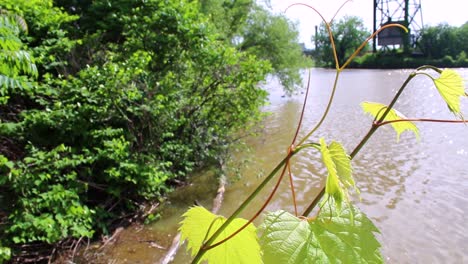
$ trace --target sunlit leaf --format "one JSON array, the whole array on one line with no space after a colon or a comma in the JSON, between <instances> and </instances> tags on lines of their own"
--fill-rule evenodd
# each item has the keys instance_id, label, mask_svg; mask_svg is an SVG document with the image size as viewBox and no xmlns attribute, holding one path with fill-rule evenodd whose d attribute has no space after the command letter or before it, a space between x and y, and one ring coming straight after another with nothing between
<instances>
[{"instance_id":1,"label":"sunlit leaf","mask_svg":"<svg viewBox=\"0 0 468 264\"><path fill-rule=\"evenodd\" d=\"M251 263L253 264L262 263L259 244L257 238L256 229L254 225L250 225L231 239L224 243L214 248L207 251L203 256L201 261L206 260L210 263L218 264L229 263ZM188 240L188 249L191 250L192 256L195 256L201 247L205 239L206 240L227 220L223 217L215 215L202 207L193 207L184 214L184 219L181 223L180 231L181 233L181 240ZM215 241L215 243L225 238L237 230L247 222L247 220L237 218L229 225ZM208 229L210 233L207 235Z\"/></svg>"},{"instance_id":2,"label":"sunlit leaf","mask_svg":"<svg viewBox=\"0 0 468 264\"><path fill-rule=\"evenodd\" d=\"M352 176L352 169L351 160L349 156L343 146L339 143L335 141L332 141L328 148L333 161L335 164L338 175L342 184L346 188L351 187L355 187L355 182Z\"/></svg>"},{"instance_id":3,"label":"sunlit leaf","mask_svg":"<svg viewBox=\"0 0 468 264\"><path fill-rule=\"evenodd\" d=\"M348 202L348 193L347 189L350 187L355 187L355 183L352 174L352 170L350 158L340 143L333 141L328 147L323 137L320 140L322 159L328 171L328 174L325 189L326 196L332 196L339 210L343 201Z\"/></svg>"},{"instance_id":4,"label":"sunlit leaf","mask_svg":"<svg viewBox=\"0 0 468 264\"><path fill-rule=\"evenodd\" d=\"M443 70L439 78L433 80L437 89L447 104L450 111L458 115L461 115L460 104L460 96L466 96L464 89L464 83L462 77L454 70L447 69Z\"/></svg>"},{"instance_id":5,"label":"sunlit leaf","mask_svg":"<svg viewBox=\"0 0 468 264\"><path fill-rule=\"evenodd\" d=\"M370 220L361 212L351 205L346 205L340 214L333 213L334 209L332 204L326 204L317 218L312 221L300 218L282 210L268 213L264 222L260 227L261 234L260 239L264 262L270 264L292 264L315 263L383 263L380 251L380 244L373 234L379 231Z\"/></svg>"},{"instance_id":6,"label":"sunlit leaf","mask_svg":"<svg viewBox=\"0 0 468 264\"><path fill-rule=\"evenodd\" d=\"M377 120L381 118L388 106L379 103L371 102L362 102L361 105L364 111L370 114ZM407 121L403 121L399 122L394 122L390 124L397 133L397 141L399 141L400 136L404 131L408 130L413 132L419 140L419 130L413 122ZM401 113L392 108L383 121L391 121L405 119L407 118Z\"/></svg>"}]
</instances>

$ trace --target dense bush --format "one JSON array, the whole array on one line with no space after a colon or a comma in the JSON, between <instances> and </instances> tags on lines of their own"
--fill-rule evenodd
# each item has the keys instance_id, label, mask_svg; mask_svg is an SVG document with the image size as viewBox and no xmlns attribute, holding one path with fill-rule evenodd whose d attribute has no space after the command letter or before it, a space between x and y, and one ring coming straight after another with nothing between
<instances>
[{"instance_id":1,"label":"dense bush","mask_svg":"<svg viewBox=\"0 0 468 264\"><path fill-rule=\"evenodd\" d=\"M271 71L271 64L218 39L218 33L203 15L198 12L197 5L188 1L118 1L123 5L103 6L101 1L85 2L75 10L76 16L67 14L65 10L54 6L52 1L18 1L13 6L7 1L0 1L1 8L22 15L29 26L29 35L16 30L5 35L5 25L0 25L2 38L9 37L19 43L15 49L29 55L23 65L39 68L39 78L34 81L35 72L19 68L9 76L13 80L23 80L17 83L21 89L14 89L7 83L1 86L2 103L0 107L0 260L9 256L9 248L17 249L19 245L26 243L42 243L53 244L69 237L92 237L96 232L105 232L114 220L136 210L143 201L158 198L169 189L171 179L183 178L191 171L219 157L239 129L246 129L260 119L259 107L265 103L267 93L257 86ZM94 24L89 20L92 13L95 19L103 19ZM0 61L3 68L8 64L4 61Z\"/></svg>"}]
</instances>

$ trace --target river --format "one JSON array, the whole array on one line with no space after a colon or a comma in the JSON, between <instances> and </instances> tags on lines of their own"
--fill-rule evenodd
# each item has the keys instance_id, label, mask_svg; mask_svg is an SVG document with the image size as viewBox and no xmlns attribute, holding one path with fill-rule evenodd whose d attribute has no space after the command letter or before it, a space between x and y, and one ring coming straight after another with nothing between
<instances>
[{"instance_id":1,"label":"river","mask_svg":"<svg viewBox=\"0 0 468 264\"><path fill-rule=\"evenodd\" d=\"M354 195L353 202L372 219L381 232L377 236L382 245L382 253L386 263L468 263L468 126L460 124L417 123L420 133L420 141L410 132L404 132L397 143L396 134L390 127L381 127L353 160L354 176L361 193L360 198ZM297 125L304 95L301 91L289 97L284 97L283 92L275 79L270 79L265 87L270 93L270 103L264 110L270 113L265 120L259 136L247 139L246 143L251 150L242 149L231 154L234 158L230 165L230 181L220 213L226 216L235 209L263 178L285 155ZM364 114L359 105L363 100L388 104L411 70L349 70L342 73L335 100L327 119L311 140L317 141L321 137L342 142L348 152L353 149L368 130L372 121L371 117ZM116 243L105 250L96 261L104 263L156 263L170 245L182 213L195 201L209 208L216 189L216 182L209 173L195 178L197 182L175 193L172 200L161 214L163 218L153 224L126 229ZM423 76L417 76L409 85L395 107L409 118L422 118L454 119L430 80ZM292 168L300 213L317 193L324 180L326 173L316 152L311 150L293 158ZM302 134L313 127L324 111L333 84L334 70L312 69L309 98L303 124ZM266 210L285 209L294 212L288 185L286 180ZM189 258L183 247L173 263L187 263ZM261 206L261 197L254 205L243 213L243 217L248 218ZM456 69L464 78L468 80L468 69ZM468 104L465 99L461 110L468 114ZM241 168L235 173L237 167Z\"/></svg>"}]
</instances>

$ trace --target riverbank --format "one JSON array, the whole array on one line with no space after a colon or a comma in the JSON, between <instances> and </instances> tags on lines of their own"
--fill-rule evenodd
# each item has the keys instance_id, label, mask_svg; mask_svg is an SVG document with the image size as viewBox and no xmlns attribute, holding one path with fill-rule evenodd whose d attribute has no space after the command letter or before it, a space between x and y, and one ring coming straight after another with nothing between
<instances>
[{"instance_id":1,"label":"riverbank","mask_svg":"<svg viewBox=\"0 0 468 264\"><path fill-rule=\"evenodd\" d=\"M423 65L430 65L442 68L468 68L468 59L465 53L463 53L455 58L448 55L441 58L429 58L418 55L409 56L399 52L391 52L389 53L368 53L355 58L347 67L353 69L414 69ZM315 62L313 67L320 68L334 68L334 66L320 65Z\"/></svg>"},{"instance_id":2,"label":"riverbank","mask_svg":"<svg viewBox=\"0 0 468 264\"><path fill-rule=\"evenodd\" d=\"M64 263L68 262L79 263L85 263L106 264L114 261L118 263L135 263L139 262L150 263L158 263L165 257L169 259L173 258L178 249L179 243L177 233L178 222L173 222L172 215L181 215L183 211L194 205L200 205L217 211L221 206L225 182L223 177L219 175L219 170L212 168L206 168L191 174L184 183L168 194L164 201L155 201L151 212L147 212L146 217L137 219L128 225L115 228L113 232L97 241L91 243L83 241L78 248L65 252L53 263Z\"/></svg>"},{"instance_id":3,"label":"riverbank","mask_svg":"<svg viewBox=\"0 0 468 264\"><path fill-rule=\"evenodd\" d=\"M378 54L367 54L363 56L356 58L349 66L349 68L372 69L395 69L412 68L416 68L422 65L431 65L442 68L457 68L468 67L468 60L465 56L461 56L457 58L453 58L450 56L446 56L442 58L438 59L427 58L423 57L409 57L402 54L395 54L385 55L377 53Z\"/></svg>"}]
</instances>

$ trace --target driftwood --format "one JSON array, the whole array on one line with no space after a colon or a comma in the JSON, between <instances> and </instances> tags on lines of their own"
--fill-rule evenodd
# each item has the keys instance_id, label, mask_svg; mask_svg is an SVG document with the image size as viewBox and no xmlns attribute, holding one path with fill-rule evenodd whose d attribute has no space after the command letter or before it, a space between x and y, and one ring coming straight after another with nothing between
<instances>
[{"instance_id":1,"label":"driftwood","mask_svg":"<svg viewBox=\"0 0 468 264\"><path fill-rule=\"evenodd\" d=\"M121 233L124 229L123 227L118 227L114 232L112 236L108 238L104 239L103 243L99 248L99 250L101 250L107 246L107 245L111 244L117 240L117 239Z\"/></svg>"},{"instance_id":2,"label":"driftwood","mask_svg":"<svg viewBox=\"0 0 468 264\"><path fill-rule=\"evenodd\" d=\"M224 175L220 176L219 185L217 192L217 194L213 201L213 204L211 212L215 214L217 214L217 213L221 207L224 197L225 191L226 179ZM173 261L174 258L177 253L177 252L181 245L180 241L181 235L179 231L176 236L174 238L170 248L169 249L164 257L158 262L156 263L161 264L168 264Z\"/></svg>"}]
</instances>

